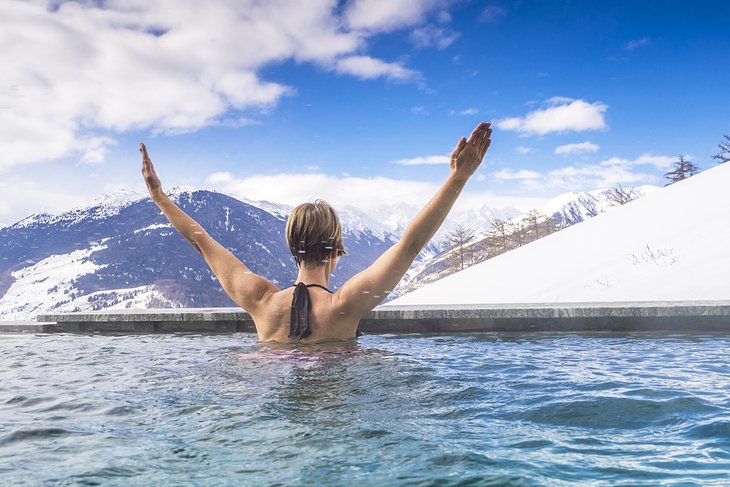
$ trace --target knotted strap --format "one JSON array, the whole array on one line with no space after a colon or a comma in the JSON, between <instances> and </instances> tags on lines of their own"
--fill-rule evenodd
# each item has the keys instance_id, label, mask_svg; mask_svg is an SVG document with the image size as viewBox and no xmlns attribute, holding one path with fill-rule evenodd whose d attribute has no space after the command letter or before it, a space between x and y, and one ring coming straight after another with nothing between
<instances>
[{"instance_id":1,"label":"knotted strap","mask_svg":"<svg viewBox=\"0 0 730 487\"><path fill-rule=\"evenodd\" d=\"M305 284L300 282L295 287L291 308L290 331L289 337L302 339L308 336L312 333L309 324L309 314L311 310L311 301L308 288Z\"/></svg>"}]
</instances>

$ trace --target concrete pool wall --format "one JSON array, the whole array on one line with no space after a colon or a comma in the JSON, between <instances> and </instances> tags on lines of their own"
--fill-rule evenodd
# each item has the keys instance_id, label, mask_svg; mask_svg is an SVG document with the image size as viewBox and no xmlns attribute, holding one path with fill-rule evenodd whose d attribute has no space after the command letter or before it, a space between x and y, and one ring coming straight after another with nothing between
<instances>
[{"instance_id":1,"label":"concrete pool wall","mask_svg":"<svg viewBox=\"0 0 730 487\"><path fill-rule=\"evenodd\" d=\"M437 306L380 306L362 318L360 327L363 332L376 334L395 333L522 332L565 331L730 331L730 301L677 301L671 302L556 303ZM239 308L188 309L159 309L121 310L75 313L44 314L37 316L37 322L0 322L0 332L82 333L97 332L122 333L162 333L185 332L226 333L255 331L249 314Z\"/></svg>"}]
</instances>

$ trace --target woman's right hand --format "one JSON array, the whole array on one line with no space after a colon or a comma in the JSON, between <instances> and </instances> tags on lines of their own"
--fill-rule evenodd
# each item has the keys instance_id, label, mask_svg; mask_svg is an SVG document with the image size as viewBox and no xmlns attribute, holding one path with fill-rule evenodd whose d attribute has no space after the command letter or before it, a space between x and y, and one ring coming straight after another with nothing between
<instances>
[{"instance_id":1,"label":"woman's right hand","mask_svg":"<svg viewBox=\"0 0 730 487\"><path fill-rule=\"evenodd\" d=\"M140 142L140 151L142 154L142 173L148 190L151 196L155 196L162 193L161 182L148 155L147 150L144 144Z\"/></svg>"},{"instance_id":2,"label":"woman's right hand","mask_svg":"<svg viewBox=\"0 0 730 487\"><path fill-rule=\"evenodd\" d=\"M481 163L491 143L490 137L492 132L490 123L481 122L474 130L468 139L461 137L451 155L450 162L451 174L464 180L464 181L473 175Z\"/></svg>"}]
</instances>

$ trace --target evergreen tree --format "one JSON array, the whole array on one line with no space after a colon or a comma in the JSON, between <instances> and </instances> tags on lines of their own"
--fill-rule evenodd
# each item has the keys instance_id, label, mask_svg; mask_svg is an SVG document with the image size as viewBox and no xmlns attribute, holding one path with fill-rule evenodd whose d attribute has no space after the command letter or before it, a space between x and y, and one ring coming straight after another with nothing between
<instances>
[{"instance_id":1,"label":"evergreen tree","mask_svg":"<svg viewBox=\"0 0 730 487\"><path fill-rule=\"evenodd\" d=\"M679 160L674 163L674 170L665 173L664 177L669 179L669 183L664 185L667 186L692 176L699 172L699 167L690 161L685 159L683 155L679 155Z\"/></svg>"},{"instance_id":2,"label":"evergreen tree","mask_svg":"<svg viewBox=\"0 0 730 487\"><path fill-rule=\"evenodd\" d=\"M720 164L730 161L730 135L724 135L722 141L718 145L720 151L711 157L714 159Z\"/></svg>"}]
</instances>

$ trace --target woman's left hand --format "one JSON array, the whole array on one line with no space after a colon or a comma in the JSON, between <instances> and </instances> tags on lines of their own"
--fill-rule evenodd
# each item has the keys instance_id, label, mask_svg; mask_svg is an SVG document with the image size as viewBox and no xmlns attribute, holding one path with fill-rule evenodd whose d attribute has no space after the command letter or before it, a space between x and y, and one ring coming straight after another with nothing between
<instances>
[{"instance_id":1,"label":"woman's left hand","mask_svg":"<svg viewBox=\"0 0 730 487\"><path fill-rule=\"evenodd\" d=\"M149 192L151 196L161 193L161 182L148 155L146 147L143 143L140 143L140 151L142 154L142 173Z\"/></svg>"}]
</instances>

